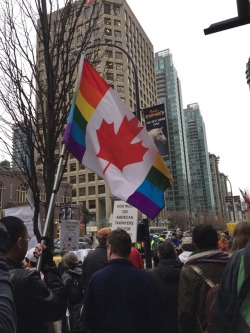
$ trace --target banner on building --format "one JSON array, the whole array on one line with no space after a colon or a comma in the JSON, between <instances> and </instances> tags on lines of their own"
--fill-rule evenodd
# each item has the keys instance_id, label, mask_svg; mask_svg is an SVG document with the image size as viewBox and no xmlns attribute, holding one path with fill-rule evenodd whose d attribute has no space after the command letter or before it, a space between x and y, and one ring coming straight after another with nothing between
<instances>
[{"instance_id":1,"label":"banner on building","mask_svg":"<svg viewBox=\"0 0 250 333\"><path fill-rule=\"evenodd\" d=\"M20 218L24 223L27 229L27 230L30 240L29 239L28 249L30 249L36 246L37 242L37 240L34 234L33 227L33 223L34 209L33 209L29 206L18 206L20 207L15 207L9 208L4 210L4 216L14 216ZM39 214L38 221L38 226L41 233L40 219L40 216Z\"/></svg>"},{"instance_id":2,"label":"banner on building","mask_svg":"<svg viewBox=\"0 0 250 333\"><path fill-rule=\"evenodd\" d=\"M159 105L153 106L152 107L143 109L143 114L144 114L146 130L148 131L159 151L163 157L168 158L169 156L169 150L168 133L164 103Z\"/></svg>"},{"instance_id":3,"label":"banner on building","mask_svg":"<svg viewBox=\"0 0 250 333\"><path fill-rule=\"evenodd\" d=\"M137 236L138 211L136 208L129 204L123 201L115 201L114 204L113 217L111 230L119 229L123 229L124 230L130 235L132 242L136 242Z\"/></svg>"}]
</instances>

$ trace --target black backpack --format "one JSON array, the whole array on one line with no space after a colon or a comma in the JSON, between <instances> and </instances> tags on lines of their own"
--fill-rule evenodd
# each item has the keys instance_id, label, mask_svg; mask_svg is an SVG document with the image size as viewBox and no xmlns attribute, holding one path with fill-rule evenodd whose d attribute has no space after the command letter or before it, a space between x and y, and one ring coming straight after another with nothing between
<instances>
[{"instance_id":1,"label":"black backpack","mask_svg":"<svg viewBox=\"0 0 250 333\"><path fill-rule=\"evenodd\" d=\"M80 274L71 269L69 269L65 274L69 274L71 278L67 279L66 286L67 295L69 304L70 308L71 307L78 303L82 301L83 297L84 290L83 283L82 274Z\"/></svg>"}]
</instances>

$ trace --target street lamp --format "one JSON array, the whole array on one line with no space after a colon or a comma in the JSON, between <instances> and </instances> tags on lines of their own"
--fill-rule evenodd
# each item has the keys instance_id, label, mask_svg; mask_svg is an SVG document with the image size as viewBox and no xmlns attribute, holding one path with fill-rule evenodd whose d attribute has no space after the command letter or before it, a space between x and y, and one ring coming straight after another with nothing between
<instances>
[{"instance_id":1,"label":"street lamp","mask_svg":"<svg viewBox=\"0 0 250 333\"><path fill-rule=\"evenodd\" d=\"M229 182L230 186L231 196L232 201L232 205L233 217L235 223L236 220L235 215L234 200L232 189L232 186L230 181L228 177L229 176L226 176L226 180Z\"/></svg>"}]
</instances>

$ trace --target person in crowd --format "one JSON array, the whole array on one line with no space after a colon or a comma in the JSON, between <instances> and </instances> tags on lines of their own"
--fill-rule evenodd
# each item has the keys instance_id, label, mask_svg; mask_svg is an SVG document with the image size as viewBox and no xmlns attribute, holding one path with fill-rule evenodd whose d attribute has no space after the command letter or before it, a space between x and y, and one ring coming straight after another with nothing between
<instances>
[{"instance_id":1,"label":"person in crowd","mask_svg":"<svg viewBox=\"0 0 250 333\"><path fill-rule=\"evenodd\" d=\"M155 320L155 310L156 291L149 273L145 270L136 269L128 259L131 251L131 239L128 233L122 229L116 229L109 233L107 237L107 256L109 261L106 267L93 274L86 291L84 311L84 320L86 328L91 332L104 332L115 333L120 332L133 333L138 332L151 333L160 329L161 322Z\"/></svg>"},{"instance_id":2,"label":"person in crowd","mask_svg":"<svg viewBox=\"0 0 250 333\"><path fill-rule=\"evenodd\" d=\"M32 248L27 251L24 261L25 259L25 268L32 269L36 269L37 262L37 258L35 256L35 248Z\"/></svg>"},{"instance_id":3,"label":"person in crowd","mask_svg":"<svg viewBox=\"0 0 250 333\"><path fill-rule=\"evenodd\" d=\"M144 267L144 265L141 254L140 253L135 246L135 243L133 243L131 247L131 252L129 258L129 259L134 266L139 269L143 269Z\"/></svg>"},{"instance_id":4,"label":"person in crowd","mask_svg":"<svg viewBox=\"0 0 250 333\"><path fill-rule=\"evenodd\" d=\"M178 315L179 321L180 333L201 333L201 331L205 331L207 325L206 316L206 302L207 292L209 288L204 279L192 269L192 265L198 266L202 271L205 276L212 280L215 285L219 283L223 272L229 259L229 254L218 249L218 243L217 232L211 224L202 224L197 226L193 229L192 238L193 243L196 247L196 250L190 255L181 271L179 287Z\"/></svg>"},{"instance_id":5,"label":"person in crowd","mask_svg":"<svg viewBox=\"0 0 250 333\"><path fill-rule=\"evenodd\" d=\"M69 320L68 323L68 329L70 330L74 328L73 318L74 316L74 311L76 311L76 305L80 303L83 299L84 295L83 281L82 276L82 267L79 267L78 257L72 252L66 252L63 256L62 260L64 264L65 270L62 276L62 280L65 286L67 295Z\"/></svg>"},{"instance_id":6,"label":"person in crowd","mask_svg":"<svg viewBox=\"0 0 250 333\"><path fill-rule=\"evenodd\" d=\"M29 236L26 227L22 220L17 217L7 216L0 220L6 228L10 237L10 244L6 253L7 262L10 272L11 280L13 287L14 300L17 316L17 333L48 333L49 322L57 321L63 317L66 311L66 295L65 288L59 275L56 267L53 261L53 255L51 250L44 245L37 244L36 249L36 255L43 253L41 270L44 276L44 281L42 281L39 273L35 270L24 269L21 264L27 252Z\"/></svg>"},{"instance_id":7,"label":"person in crowd","mask_svg":"<svg viewBox=\"0 0 250 333\"><path fill-rule=\"evenodd\" d=\"M211 333L249 333L250 331L249 311L250 289L250 240L249 242L239 250L234 251L224 271L219 287L215 301L214 310L212 316L212 320ZM244 222L242 223L246 224L248 223ZM242 226L238 227L242 229Z\"/></svg>"},{"instance_id":8,"label":"person in crowd","mask_svg":"<svg viewBox=\"0 0 250 333\"><path fill-rule=\"evenodd\" d=\"M10 276L8 268L6 261L5 255L9 247L10 242L10 238L6 228L1 222L0 225L0 333L16 333L16 315L14 303L12 290L12 286L10 280Z\"/></svg>"},{"instance_id":9,"label":"person in crowd","mask_svg":"<svg viewBox=\"0 0 250 333\"><path fill-rule=\"evenodd\" d=\"M228 241L226 237L225 233L220 233L218 244L219 249L221 249L223 251L228 252Z\"/></svg>"},{"instance_id":10,"label":"person in crowd","mask_svg":"<svg viewBox=\"0 0 250 333\"><path fill-rule=\"evenodd\" d=\"M180 240L178 238L176 233L174 232L173 231L171 238L171 242L176 246L174 247L178 248L180 244Z\"/></svg>"},{"instance_id":11,"label":"person in crowd","mask_svg":"<svg viewBox=\"0 0 250 333\"><path fill-rule=\"evenodd\" d=\"M178 298L179 278L181 269L183 265L182 263L176 260L177 256L176 251L173 244L168 240L161 243L158 247L159 264L156 268L149 270L149 274L152 276L153 282L156 287L157 291L157 313L159 317L159 320L163 321L163 325L161 328L161 332L179 333L178 322Z\"/></svg>"},{"instance_id":12,"label":"person in crowd","mask_svg":"<svg viewBox=\"0 0 250 333\"><path fill-rule=\"evenodd\" d=\"M230 254L234 253L234 252L243 248L247 245L248 241L250 241L250 224L246 222L237 222L233 231L232 240L232 245L230 250Z\"/></svg>"},{"instance_id":13,"label":"person in crowd","mask_svg":"<svg viewBox=\"0 0 250 333\"><path fill-rule=\"evenodd\" d=\"M185 264L187 260L191 254L195 249L195 247L192 241L192 237L188 236L187 237L183 237L180 246L180 254L178 256L178 260L184 264Z\"/></svg>"},{"instance_id":14,"label":"person in crowd","mask_svg":"<svg viewBox=\"0 0 250 333\"><path fill-rule=\"evenodd\" d=\"M177 228L177 237L181 243L182 238L184 237L183 233L180 228Z\"/></svg>"},{"instance_id":15,"label":"person in crowd","mask_svg":"<svg viewBox=\"0 0 250 333\"><path fill-rule=\"evenodd\" d=\"M99 244L94 250L89 252L86 258L84 259L82 268L83 270L83 282L84 288L87 288L87 286L91 277L95 272L104 267L105 267L108 261L107 256L106 242L108 234L112 231L109 227L107 227L99 230L98 229L97 235L97 239L99 243Z\"/></svg>"},{"instance_id":16,"label":"person in crowd","mask_svg":"<svg viewBox=\"0 0 250 333\"><path fill-rule=\"evenodd\" d=\"M157 235L153 235L151 242L151 250L152 258L154 265L154 267L158 267L157 266L159 262L158 251L158 247L161 242L165 241L164 238L161 237Z\"/></svg>"}]
</instances>

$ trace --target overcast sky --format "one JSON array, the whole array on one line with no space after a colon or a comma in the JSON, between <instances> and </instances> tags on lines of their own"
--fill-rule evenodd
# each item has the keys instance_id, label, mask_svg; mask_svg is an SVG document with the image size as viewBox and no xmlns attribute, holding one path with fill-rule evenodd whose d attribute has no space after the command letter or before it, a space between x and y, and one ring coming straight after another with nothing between
<instances>
[{"instance_id":1,"label":"overcast sky","mask_svg":"<svg viewBox=\"0 0 250 333\"><path fill-rule=\"evenodd\" d=\"M236 0L159 0L155 1L145 0L127 0L127 1L153 45L156 52L169 48L173 56L174 64L181 82L182 88L183 108L192 103L198 103L206 126L207 139L209 152L221 157L220 158L219 170L228 176L232 184L234 195L239 195L239 188L250 190L250 158L249 143L250 121L250 93L245 74L246 64L250 55L250 25L247 25L205 36L203 30L212 24L221 21L237 16Z\"/></svg>"}]
</instances>

